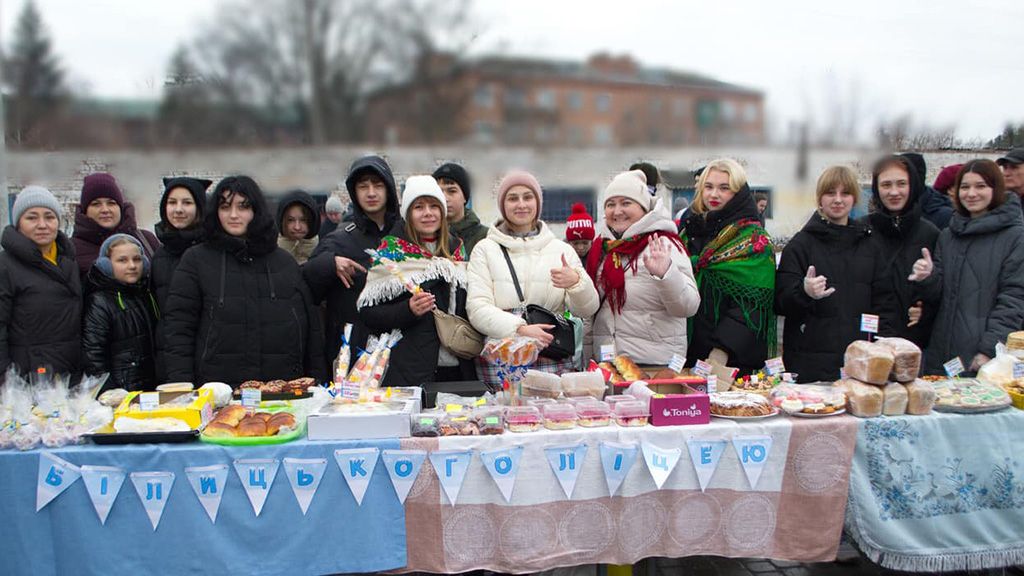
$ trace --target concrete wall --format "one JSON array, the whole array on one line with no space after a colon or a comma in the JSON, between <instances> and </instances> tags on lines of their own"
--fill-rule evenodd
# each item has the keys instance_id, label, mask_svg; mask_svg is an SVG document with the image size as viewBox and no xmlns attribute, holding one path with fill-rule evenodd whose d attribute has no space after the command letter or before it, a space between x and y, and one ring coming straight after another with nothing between
<instances>
[{"instance_id":1,"label":"concrete wall","mask_svg":"<svg viewBox=\"0 0 1024 576\"><path fill-rule=\"evenodd\" d=\"M767 225L773 235L790 235L801 227L814 207L814 185L818 174L828 165L847 164L859 171L864 182L870 183L870 165L879 152L866 150L811 150L807 160L807 179L802 181L795 176L799 152L790 148L698 148L558 149L459 147L409 147L378 151L388 158L400 183L411 174L430 173L440 162L451 160L465 164L474 177L473 206L484 222L489 223L498 216L494 192L502 173L513 166L533 171L544 186L592 187L598 194L613 176L641 158L652 162L664 170L689 170L721 156L732 156L745 165L752 185L773 187L773 218ZM351 161L372 150L363 147L289 148L283 149L170 151L151 153L78 151L10 153L7 160L9 189L14 192L30 182L45 185L71 203L75 201L84 175L101 169L115 174L129 199L135 202L141 226L149 228L157 221L162 176L191 175L216 179L227 174L250 174L269 192L280 192L297 187L313 191L335 191L347 203L343 181ZM925 155L929 168L929 184L943 166L980 156L996 158L999 154L930 153ZM565 223L553 223L560 234Z\"/></svg>"}]
</instances>

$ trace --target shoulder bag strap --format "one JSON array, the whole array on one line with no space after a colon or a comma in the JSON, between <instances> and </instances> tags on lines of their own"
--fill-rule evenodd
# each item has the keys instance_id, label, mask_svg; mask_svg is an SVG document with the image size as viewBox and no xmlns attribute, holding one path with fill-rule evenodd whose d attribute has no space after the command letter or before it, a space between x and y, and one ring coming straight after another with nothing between
<instances>
[{"instance_id":1,"label":"shoulder bag strap","mask_svg":"<svg viewBox=\"0 0 1024 576\"><path fill-rule=\"evenodd\" d=\"M502 251L510 272L518 297L521 303L526 302L514 267L507 249L503 246L500 247Z\"/></svg>"}]
</instances>

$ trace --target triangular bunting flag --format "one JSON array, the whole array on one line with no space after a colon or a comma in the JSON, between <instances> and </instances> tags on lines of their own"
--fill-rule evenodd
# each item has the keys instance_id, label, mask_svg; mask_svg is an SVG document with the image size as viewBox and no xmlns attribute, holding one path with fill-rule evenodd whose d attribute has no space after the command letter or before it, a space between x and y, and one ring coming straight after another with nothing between
<instances>
[{"instance_id":1,"label":"triangular bunting flag","mask_svg":"<svg viewBox=\"0 0 1024 576\"><path fill-rule=\"evenodd\" d=\"M256 516L260 515L265 503L279 467L279 461L275 459L239 459L234 461L234 467Z\"/></svg>"},{"instance_id":2,"label":"triangular bunting flag","mask_svg":"<svg viewBox=\"0 0 1024 576\"><path fill-rule=\"evenodd\" d=\"M771 435L746 435L742 436L734 436L732 440L733 446L750 484L752 490L756 489L760 476L764 469L771 450L773 439Z\"/></svg>"},{"instance_id":3,"label":"triangular bunting flag","mask_svg":"<svg viewBox=\"0 0 1024 576\"><path fill-rule=\"evenodd\" d=\"M510 503L516 479L519 469L519 464L524 446L518 445L512 447L479 453L484 466L498 487L507 503Z\"/></svg>"},{"instance_id":4,"label":"triangular bunting flag","mask_svg":"<svg viewBox=\"0 0 1024 576\"><path fill-rule=\"evenodd\" d=\"M105 525L106 520L121 488L126 475L124 470L118 467L82 465L80 470L84 484L101 523Z\"/></svg>"},{"instance_id":5,"label":"triangular bunting flag","mask_svg":"<svg viewBox=\"0 0 1024 576\"><path fill-rule=\"evenodd\" d=\"M562 488L566 498L571 499L587 450L586 444L581 443L572 445L552 446L545 447L546 456L552 469Z\"/></svg>"},{"instance_id":6,"label":"triangular bunting flag","mask_svg":"<svg viewBox=\"0 0 1024 576\"><path fill-rule=\"evenodd\" d=\"M227 484L228 466L224 464L199 467L186 467L185 472L192 489L211 522L215 524L223 494Z\"/></svg>"},{"instance_id":7,"label":"triangular bunting flag","mask_svg":"<svg viewBox=\"0 0 1024 576\"><path fill-rule=\"evenodd\" d=\"M437 451L429 454L430 461L436 472L442 487L452 507L456 502L472 458L472 451Z\"/></svg>"},{"instance_id":8,"label":"triangular bunting flag","mask_svg":"<svg viewBox=\"0 0 1024 576\"><path fill-rule=\"evenodd\" d=\"M283 458L283 465L294 494L304 516L305 515L323 477L327 464L327 460L322 458L312 459Z\"/></svg>"},{"instance_id":9,"label":"triangular bunting flag","mask_svg":"<svg viewBox=\"0 0 1024 576\"><path fill-rule=\"evenodd\" d=\"M701 491L704 492L716 470L727 445L727 441L723 439L711 439L689 438L687 442L691 459L697 474Z\"/></svg>"},{"instance_id":10,"label":"triangular bunting flag","mask_svg":"<svg viewBox=\"0 0 1024 576\"><path fill-rule=\"evenodd\" d=\"M39 465L38 469L36 509L37 513L81 477L80 468L48 452L41 452L39 456Z\"/></svg>"},{"instance_id":11,"label":"triangular bunting flag","mask_svg":"<svg viewBox=\"0 0 1024 576\"><path fill-rule=\"evenodd\" d=\"M356 501L360 507L374 471L380 454L379 448L340 449L334 451L336 461Z\"/></svg>"},{"instance_id":12,"label":"triangular bunting flag","mask_svg":"<svg viewBox=\"0 0 1024 576\"><path fill-rule=\"evenodd\" d=\"M423 463L427 455L426 451L414 450L383 450L381 457L387 470L398 499L403 505L419 474Z\"/></svg>"},{"instance_id":13,"label":"triangular bunting flag","mask_svg":"<svg viewBox=\"0 0 1024 576\"><path fill-rule=\"evenodd\" d=\"M157 529L167 502L170 496L175 478L174 473L165 471L156 471L152 472L132 472L130 476L141 502L150 521L154 531Z\"/></svg>"},{"instance_id":14,"label":"triangular bunting flag","mask_svg":"<svg viewBox=\"0 0 1024 576\"><path fill-rule=\"evenodd\" d=\"M610 496L614 496L624 480L634 463L638 452L638 448L636 443L623 444L601 441L599 448L607 486Z\"/></svg>"},{"instance_id":15,"label":"triangular bunting flag","mask_svg":"<svg viewBox=\"0 0 1024 576\"><path fill-rule=\"evenodd\" d=\"M642 450L647 467L658 489L660 489L674 470L680 459L682 452L680 448L664 449L643 441Z\"/></svg>"}]
</instances>

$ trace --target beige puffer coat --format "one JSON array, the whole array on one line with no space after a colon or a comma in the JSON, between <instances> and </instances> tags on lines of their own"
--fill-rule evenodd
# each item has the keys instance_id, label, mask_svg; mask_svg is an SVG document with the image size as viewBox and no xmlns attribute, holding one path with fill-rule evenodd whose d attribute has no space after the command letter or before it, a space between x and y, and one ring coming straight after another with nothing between
<instances>
[{"instance_id":1,"label":"beige puffer coat","mask_svg":"<svg viewBox=\"0 0 1024 576\"><path fill-rule=\"evenodd\" d=\"M545 223L541 222L539 234L526 238L513 237L499 230L500 221L489 229L488 236L477 244L471 255L468 270L469 282L467 309L470 322L479 331L488 337L501 338L513 336L518 328L526 323L523 319L509 311L520 305L511 274L501 249L502 245L508 250L527 304L539 305L559 314L568 309L573 315L583 318L591 318L599 306L597 291L571 246L556 239ZM572 268L580 274L580 282L566 290L554 288L551 281L551 270L562 266L563 255Z\"/></svg>"},{"instance_id":2,"label":"beige puffer coat","mask_svg":"<svg viewBox=\"0 0 1024 576\"><path fill-rule=\"evenodd\" d=\"M671 249L672 264L663 278L659 279L646 270L642 258L637 264L635 275L627 269L625 276L626 301L620 313L613 313L610 302L601 293L602 303L593 325L593 352L597 357L602 346L613 345L616 354L626 354L639 364L668 365L674 353L685 358L687 349L687 318L695 314L700 304L700 297L689 259L684 252L673 245ZM660 199L653 210L626 230L622 237L626 238L660 230L675 233L675 225L667 208ZM603 220L596 228L596 232L603 240L616 238Z\"/></svg>"}]
</instances>

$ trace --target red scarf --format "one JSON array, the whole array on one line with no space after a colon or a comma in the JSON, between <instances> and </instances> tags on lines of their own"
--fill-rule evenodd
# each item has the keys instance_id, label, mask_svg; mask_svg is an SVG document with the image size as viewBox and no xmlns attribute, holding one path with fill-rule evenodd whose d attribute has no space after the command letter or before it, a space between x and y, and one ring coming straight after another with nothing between
<instances>
[{"instance_id":1,"label":"red scarf","mask_svg":"<svg viewBox=\"0 0 1024 576\"><path fill-rule=\"evenodd\" d=\"M635 277L640 256L653 237L665 237L682 252L683 248L682 240L676 235L661 229L624 240L596 238L587 258L587 271L596 286L599 282L614 314L621 312L626 300L625 285L625 273L628 268ZM623 267L623 260L627 261ZM600 266L600 274L597 273Z\"/></svg>"}]
</instances>

